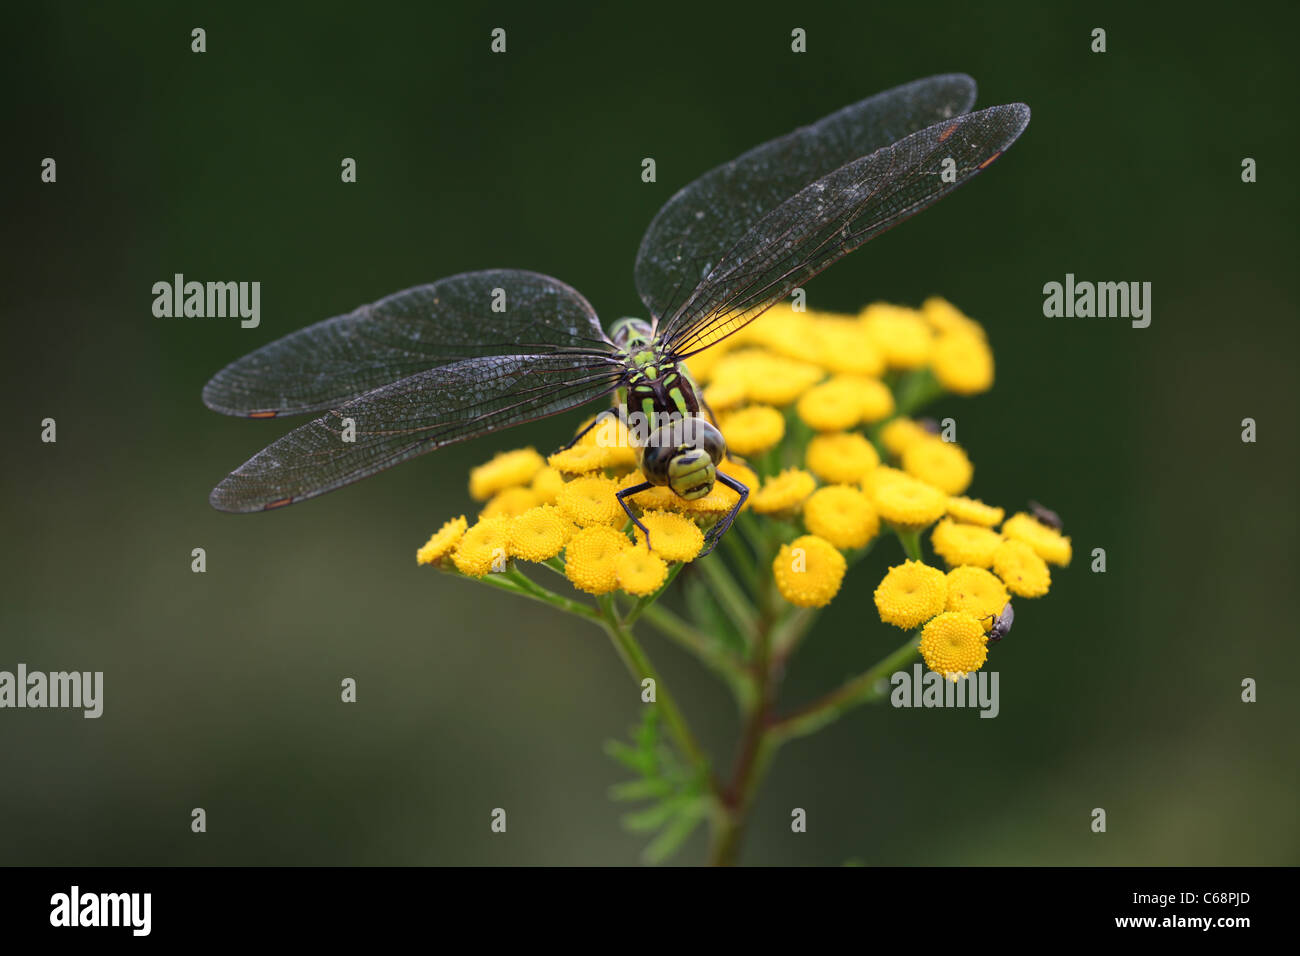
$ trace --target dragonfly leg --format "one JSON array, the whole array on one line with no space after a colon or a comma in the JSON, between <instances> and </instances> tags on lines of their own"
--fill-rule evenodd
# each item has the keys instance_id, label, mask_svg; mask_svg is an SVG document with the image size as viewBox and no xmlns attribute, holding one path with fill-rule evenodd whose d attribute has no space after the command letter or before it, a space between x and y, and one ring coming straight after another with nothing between
<instances>
[{"instance_id":1,"label":"dragonfly leg","mask_svg":"<svg viewBox=\"0 0 1300 956\"><path fill-rule=\"evenodd\" d=\"M631 496L654 487L652 483L647 481L617 492L616 497L619 503L628 516L645 537L647 549L650 549L649 531L641 521L635 516L627 503L626 499Z\"/></svg>"},{"instance_id":2,"label":"dragonfly leg","mask_svg":"<svg viewBox=\"0 0 1300 956\"><path fill-rule=\"evenodd\" d=\"M557 450L557 453L568 450L574 446L588 433L602 422L606 417L613 416L621 418L621 415L613 409L604 409L595 416L591 422L575 434L570 441Z\"/></svg>"},{"instance_id":3,"label":"dragonfly leg","mask_svg":"<svg viewBox=\"0 0 1300 956\"><path fill-rule=\"evenodd\" d=\"M726 515L710 529L705 538L705 547L699 557L705 556L711 552L721 538L728 530L749 496L749 490L747 486L722 472L718 472L716 480L738 493L739 499Z\"/></svg>"}]
</instances>

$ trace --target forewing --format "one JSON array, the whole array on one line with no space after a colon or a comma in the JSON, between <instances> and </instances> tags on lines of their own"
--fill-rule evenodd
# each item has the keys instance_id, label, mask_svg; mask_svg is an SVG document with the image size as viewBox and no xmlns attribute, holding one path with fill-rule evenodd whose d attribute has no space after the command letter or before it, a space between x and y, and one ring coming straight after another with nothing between
<instances>
[{"instance_id":1,"label":"forewing","mask_svg":"<svg viewBox=\"0 0 1300 956\"><path fill-rule=\"evenodd\" d=\"M206 406L224 414L262 418L326 410L379 387L435 367L475 356L537 354L579 350L606 352L610 349L595 313L582 294L552 277L521 270L486 270L458 275L399 292L340 316L321 321L276 340L230 364L209 381L202 392Z\"/></svg>"},{"instance_id":2,"label":"forewing","mask_svg":"<svg viewBox=\"0 0 1300 956\"><path fill-rule=\"evenodd\" d=\"M257 454L220 483L209 496L212 507L225 512L253 512L278 507L329 492L439 447L574 408L611 391L618 385L625 367L616 362L576 354L486 356L432 368L372 391L292 431ZM350 419L353 441L344 441Z\"/></svg>"},{"instance_id":3,"label":"forewing","mask_svg":"<svg viewBox=\"0 0 1300 956\"><path fill-rule=\"evenodd\" d=\"M880 93L751 150L731 162L713 169L678 192L661 208L642 239L635 267L635 280L639 294L655 320L662 317L696 287L699 281L758 221L804 187L848 163L933 124L967 112L975 100L975 81L963 74L947 74L926 78Z\"/></svg>"},{"instance_id":4,"label":"forewing","mask_svg":"<svg viewBox=\"0 0 1300 956\"><path fill-rule=\"evenodd\" d=\"M764 217L733 247L660 330L666 345L682 358L731 334L841 257L928 206L978 174L1015 141L1029 121L1030 109L1021 103L994 107L937 124L848 164L808 186Z\"/></svg>"}]
</instances>

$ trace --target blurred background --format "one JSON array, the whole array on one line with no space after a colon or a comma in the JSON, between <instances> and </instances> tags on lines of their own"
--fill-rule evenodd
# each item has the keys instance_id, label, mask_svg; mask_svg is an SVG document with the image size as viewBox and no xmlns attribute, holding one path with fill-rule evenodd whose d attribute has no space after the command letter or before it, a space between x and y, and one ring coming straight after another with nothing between
<instances>
[{"instance_id":1,"label":"blurred background","mask_svg":"<svg viewBox=\"0 0 1300 956\"><path fill-rule=\"evenodd\" d=\"M935 72L966 71L980 82L979 106L1022 100L1034 109L1029 130L987 177L836 265L809 285L810 306L834 311L943 294L987 327L999 367L991 394L941 403L977 465L973 495L1017 509L1034 497L1062 513L1077 555L1047 599L1019 606L1015 631L997 651L1002 714L870 707L781 752L757 805L743 861L756 864L1289 864L1300 862L1295 695L1289 682L1296 637L1295 264L1297 258L1292 27L1262 12L1202 17L1106 4L746 5L617 5L594 10L321 2L302 13L233 4L171 8L51 5L10 14L9 119L3 162L5 421L0 667L105 671L104 717L69 711L0 711L0 864L632 864L644 841L623 831L606 789L625 775L601 750L639 718L639 697L602 633L575 620L415 566L414 551L445 518L469 510L466 469L506 447L555 448L578 420L571 415L445 450L323 499L257 518L213 513L205 496L220 478L287 429L287 423L223 419L200 404L203 382L227 362L289 331L413 285L474 268L521 267L556 275L581 290L606 319L640 312L631 273L640 235L662 202L696 176L759 143L870 94ZM784 699L805 701L872 663L898 643L866 598L895 552L885 547L861 565L792 664ZM261 281L261 327L243 330L235 319L154 319L151 286L180 272L193 279ZM1042 317L1042 286L1070 272L1081 279L1152 282L1153 323ZM725 690L688 658L647 632L647 647L720 763L729 763L736 726ZM489 833L492 808L508 809L508 835ZM489 54L489 31L507 29L508 54ZM341 678L358 680L358 704L339 703ZM207 809L208 834L190 833L190 808ZM340 183L341 158L357 158L358 183ZM1090 833L1091 808L1108 810L1108 833ZM57 419L58 444L39 442L42 418ZM808 833L789 832L794 806L809 811ZM790 53L791 28L807 29L808 53ZM1258 703L1240 703L1242 678L1258 680ZM1258 160L1258 183L1241 183L1241 158ZM1092 28L1107 29L1108 53L1090 53ZM658 183L640 182L643 156L657 159ZM57 185L38 179L45 156L57 158ZM1240 442L1242 418L1258 420L1258 443ZM208 53L190 53L192 27L206 29ZM1092 548L1106 548L1108 572L1089 572ZM207 549L207 574L190 572L192 548ZM703 858L700 833L677 862Z\"/></svg>"}]
</instances>

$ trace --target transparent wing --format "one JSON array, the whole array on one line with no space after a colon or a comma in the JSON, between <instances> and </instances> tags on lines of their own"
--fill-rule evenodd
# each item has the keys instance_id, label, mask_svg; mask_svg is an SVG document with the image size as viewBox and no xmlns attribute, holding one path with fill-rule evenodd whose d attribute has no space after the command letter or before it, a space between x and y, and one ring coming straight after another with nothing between
<instances>
[{"instance_id":1,"label":"transparent wing","mask_svg":"<svg viewBox=\"0 0 1300 956\"><path fill-rule=\"evenodd\" d=\"M442 446L571 409L610 392L619 384L625 367L611 359L594 359L583 354L483 356L433 368L374 390L283 436L232 473L211 492L210 502L215 509L228 512L253 512L279 507L334 490ZM355 440L345 442L349 419Z\"/></svg>"},{"instance_id":2,"label":"transparent wing","mask_svg":"<svg viewBox=\"0 0 1300 956\"><path fill-rule=\"evenodd\" d=\"M643 236L635 267L636 288L654 319L663 318L760 219L804 187L848 163L935 123L969 111L975 100L975 81L963 74L948 74L926 78L880 93L751 150L731 162L713 169L678 192L662 207Z\"/></svg>"},{"instance_id":3,"label":"transparent wing","mask_svg":"<svg viewBox=\"0 0 1300 956\"><path fill-rule=\"evenodd\" d=\"M1029 121L1029 107L1013 103L972 113L937 124L845 165L808 186L766 215L722 257L720 262L659 330L665 344L680 358L733 333L842 256L932 204L982 171L1017 139Z\"/></svg>"},{"instance_id":4,"label":"transparent wing","mask_svg":"<svg viewBox=\"0 0 1300 956\"><path fill-rule=\"evenodd\" d=\"M434 367L475 356L611 350L594 311L582 295L557 279L522 270L489 270L461 274L402 291L351 312L313 324L270 343L230 364L206 383L202 399L208 407L224 414L262 418L326 410L380 386Z\"/></svg>"}]
</instances>

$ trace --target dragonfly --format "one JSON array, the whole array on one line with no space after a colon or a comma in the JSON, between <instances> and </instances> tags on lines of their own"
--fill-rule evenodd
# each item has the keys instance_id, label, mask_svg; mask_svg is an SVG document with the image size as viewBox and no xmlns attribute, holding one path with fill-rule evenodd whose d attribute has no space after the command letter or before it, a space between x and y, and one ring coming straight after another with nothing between
<instances>
[{"instance_id":1,"label":"dragonfly","mask_svg":"<svg viewBox=\"0 0 1300 956\"><path fill-rule=\"evenodd\" d=\"M525 270L495 269L459 274L400 292L288 334L231 363L205 384L202 401L217 413L256 419L323 413L265 447L214 487L209 502L219 511L239 513L270 511L335 490L436 449L577 408L608 396L626 422L630 410L657 427L631 431L644 481L618 492L623 510L650 540L628 500L658 485L687 500L708 495L721 482L739 498L706 537L706 554L740 511L749 489L719 468L728 451L686 366L687 359L735 333L843 256L934 203L989 167L1024 132L1031 114L1023 103L974 110L975 80L961 73L919 79L862 100L716 167L680 190L659 210L643 236L634 266L635 286L649 318L621 318L606 332L594 309L578 291L555 278Z\"/></svg>"}]
</instances>

